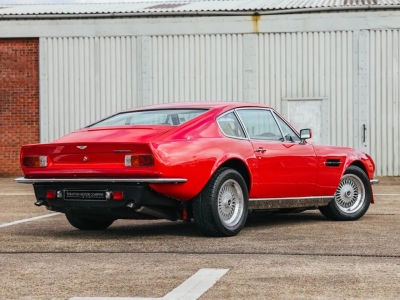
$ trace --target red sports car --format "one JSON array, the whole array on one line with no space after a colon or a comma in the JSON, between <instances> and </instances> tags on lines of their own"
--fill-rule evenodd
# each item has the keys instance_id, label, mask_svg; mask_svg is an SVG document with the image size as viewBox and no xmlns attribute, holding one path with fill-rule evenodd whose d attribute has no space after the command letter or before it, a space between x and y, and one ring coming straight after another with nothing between
<instances>
[{"instance_id":1,"label":"red sports car","mask_svg":"<svg viewBox=\"0 0 400 300\"><path fill-rule=\"evenodd\" d=\"M289 213L318 208L327 219L344 221L360 219L374 201L371 184L379 182L373 178L375 167L374 162L369 155L351 148L313 145L305 141L311 137L311 129L302 129L299 134L283 117L270 107L251 103L219 102L215 103L199 102L161 105L143 107L113 115L47 144L26 145L22 147L20 161L25 177L17 178L16 182L33 184L38 207L44 205L47 209L64 213L72 226L84 230L106 229L117 219L142 219L195 220L201 234L215 236L232 236L238 234L245 224L249 212L260 210L276 213Z\"/></svg>"}]
</instances>

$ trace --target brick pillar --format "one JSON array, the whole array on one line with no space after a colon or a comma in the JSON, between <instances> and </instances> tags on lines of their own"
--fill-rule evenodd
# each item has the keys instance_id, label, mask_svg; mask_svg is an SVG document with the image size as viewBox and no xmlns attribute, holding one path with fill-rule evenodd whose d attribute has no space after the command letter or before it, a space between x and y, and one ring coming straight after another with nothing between
<instances>
[{"instance_id":1,"label":"brick pillar","mask_svg":"<svg viewBox=\"0 0 400 300\"><path fill-rule=\"evenodd\" d=\"M25 144L34 143L39 143L39 78L38 51L39 39L0 39L0 177L10 177L23 175L19 163L19 159L20 147Z\"/></svg>"}]
</instances>

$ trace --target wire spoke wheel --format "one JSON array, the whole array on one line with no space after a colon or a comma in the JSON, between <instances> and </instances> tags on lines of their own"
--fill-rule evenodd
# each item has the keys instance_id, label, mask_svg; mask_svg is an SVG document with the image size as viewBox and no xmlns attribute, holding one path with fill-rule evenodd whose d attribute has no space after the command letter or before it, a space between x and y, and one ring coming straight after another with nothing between
<instances>
[{"instance_id":1,"label":"wire spoke wheel","mask_svg":"<svg viewBox=\"0 0 400 300\"><path fill-rule=\"evenodd\" d=\"M193 214L200 234L210 236L227 237L237 235L245 225L248 214L248 192L245 180L239 172L230 168L223 167L217 170L203 189L193 200Z\"/></svg>"},{"instance_id":2,"label":"wire spoke wheel","mask_svg":"<svg viewBox=\"0 0 400 300\"><path fill-rule=\"evenodd\" d=\"M244 199L242 190L239 184L234 179L229 179L223 183L219 191L217 204L218 206L218 214L221 220L225 226L230 227L236 226L238 224L242 217L244 206Z\"/></svg>"},{"instance_id":3,"label":"wire spoke wheel","mask_svg":"<svg viewBox=\"0 0 400 300\"><path fill-rule=\"evenodd\" d=\"M337 205L340 210L345 213L350 214L355 213L362 208L366 198L365 186L359 177L353 174L347 174L343 176L343 177L337 189L334 197Z\"/></svg>"}]
</instances>

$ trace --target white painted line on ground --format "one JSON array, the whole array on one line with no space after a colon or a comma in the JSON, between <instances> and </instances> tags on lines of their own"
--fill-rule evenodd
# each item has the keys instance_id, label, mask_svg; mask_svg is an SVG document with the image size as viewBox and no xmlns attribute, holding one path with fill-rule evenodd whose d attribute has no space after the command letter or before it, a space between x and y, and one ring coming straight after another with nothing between
<instances>
[{"instance_id":1,"label":"white painted line on ground","mask_svg":"<svg viewBox=\"0 0 400 300\"><path fill-rule=\"evenodd\" d=\"M400 196L400 194L373 194L376 196Z\"/></svg>"},{"instance_id":2,"label":"white painted line on ground","mask_svg":"<svg viewBox=\"0 0 400 300\"><path fill-rule=\"evenodd\" d=\"M206 269L201 269L184 282L179 286L161 298L140 298L118 297L73 297L68 300L156 300L154 299L163 300L171 299L177 300L181 299L188 300L196 300L208 290L223 276L230 270L228 269L216 269L204 268Z\"/></svg>"},{"instance_id":3,"label":"white painted line on ground","mask_svg":"<svg viewBox=\"0 0 400 300\"><path fill-rule=\"evenodd\" d=\"M22 223L38 220L44 218L52 217L53 216L61 214L57 212L58 213L54 213L43 215L30 218L18 220L16 221L5 223L0 224L0 228L15 225Z\"/></svg>"},{"instance_id":4,"label":"white painted line on ground","mask_svg":"<svg viewBox=\"0 0 400 300\"><path fill-rule=\"evenodd\" d=\"M121 297L74 297L69 299L70 300L162 300L165 298L139 298Z\"/></svg>"},{"instance_id":5,"label":"white painted line on ground","mask_svg":"<svg viewBox=\"0 0 400 300\"><path fill-rule=\"evenodd\" d=\"M228 269L200 269L199 271L188 279L178 287L166 295L165 294L164 299L178 299L193 300L197 299L209 289L224 275L230 270Z\"/></svg>"}]
</instances>

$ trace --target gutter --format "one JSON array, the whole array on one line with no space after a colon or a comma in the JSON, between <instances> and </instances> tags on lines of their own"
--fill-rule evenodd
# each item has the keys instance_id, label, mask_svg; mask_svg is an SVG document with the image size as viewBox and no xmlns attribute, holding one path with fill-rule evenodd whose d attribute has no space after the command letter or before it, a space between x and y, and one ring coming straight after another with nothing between
<instances>
[{"instance_id":1,"label":"gutter","mask_svg":"<svg viewBox=\"0 0 400 300\"><path fill-rule=\"evenodd\" d=\"M265 11L252 10L242 11L203 11L161 12L140 12L118 13L71 14L36 14L14 15L0 15L0 20L19 19L65 19L98 18L134 17L138 17L181 16L241 16L264 15L276 15L298 13L305 13L322 12L337 11L360 10L392 9L400 9L400 5L365 5L361 6L341 7L327 7L290 9L286 9Z\"/></svg>"}]
</instances>

